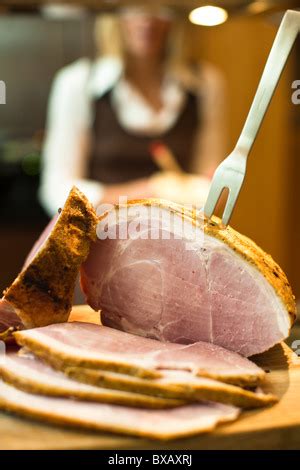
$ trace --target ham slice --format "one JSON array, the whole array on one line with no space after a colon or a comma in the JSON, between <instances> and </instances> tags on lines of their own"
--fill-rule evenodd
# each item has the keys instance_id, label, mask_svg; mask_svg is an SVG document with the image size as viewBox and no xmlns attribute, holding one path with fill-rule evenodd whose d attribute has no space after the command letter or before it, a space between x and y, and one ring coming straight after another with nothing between
<instances>
[{"instance_id":1,"label":"ham slice","mask_svg":"<svg viewBox=\"0 0 300 470\"><path fill-rule=\"evenodd\" d=\"M22 356L15 354L9 354L4 357L0 364L0 376L6 382L22 390L32 393L50 396L67 397L75 398L80 400L107 403L111 403L143 408L168 408L182 405L187 400L166 398L148 395L127 391L115 390L88 385L72 380L62 373L56 371L33 356Z\"/></svg>"},{"instance_id":2,"label":"ham slice","mask_svg":"<svg viewBox=\"0 0 300 470\"><path fill-rule=\"evenodd\" d=\"M122 404L130 406L149 408L168 408L178 406L190 401L209 401L228 404L243 408L259 407L277 403L276 397L271 394L265 394L260 391L255 392L213 380L199 377L187 372L173 371L162 371L162 377L157 379L142 379L127 375L90 369L71 367L67 374L76 378L76 374L81 378L79 382L50 367L33 355L24 353L20 355L12 353L6 356L0 364L0 375L3 380L22 390L34 393L51 396L70 397L76 398L81 400ZM84 384L84 377L93 384ZM105 387L99 385L102 379Z\"/></svg>"},{"instance_id":3,"label":"ham slice","mask_svg":"<svg viewBox=\"0 0 300 470\"><path fill-rule=\"evenodd\" d=\"M80 266L87 256L91 241L95 240L97 219L93 207L78 189L73 188L69 195L62 211L48 226L31 251L21 272L12 284L4 293L5 308L0 304L0 323L13 328L23 326L29 328L67 320L71 309L75 284ZM11 315L7 315L7 304L10 304Z\"/></svg>"},{"instance_id":4,"label":"ham slice","mask_svg":"<svg viewBox=\"0 0 300 470\"><path fill-rule=\"evenodd\" d=\"M101 310L102 324L135 334L160 340L187 344L202 341L213 343L246 356L261 353L287 337L296 313L295 301L285 274L272 258L250 240L229 227L223 228L217 218L209 222L176 204L154 200L140 200L117 206L101 215L97 231L98 239L91 247L89 255L81 270L81 283L88 303L96 310ZM184 226L184 233L178 234L179 228Z\"/></svg>"},{"instance_id":5,"label":"ham slice","mask_svg":"<svg viewBox=\"0 0 300 470\"><path fill-rule=\"evenodd\" d=\"M271 405L278 401L277 397L270 393L264 393L258 388L254 391L206 378L196 376L189 372L179 371L161 370L161 378L145 379L118 373L77 367L66 367L64 371L68 376L85 383L112 389L123 390L152 395L194 401L203 401L207 400L220 403L229 404L242 408L253 408Z\"/></svg>"},{"instance_id":6,"label":"ham slice","mask_svg":"<svg viewBox=\"0 0 300 470\"><path fill-rule=\"evenodd\" d=\"M166 343L142 337L107 327L88 323L73 322L69 323L55 324L40 328L16 332L15 337L18 344L25 347L58 369L64 368L71 365L103 369L130 374L142 377L161 377L160 369L167 369L192 371L196 374L232 383L253 385L262 380L265 375L264 371L247 359L235 353L210 343L199 342L189 345L183 345L176 343Z\"/></svg>"},{"instance_id":7,"label":"ham slice","mask_svg":"<svg viewBox=\"0 0 300 470\"><path fill-rule=\"evenodd\" d=\"M118 405L80 402L65 398L50 397L34 395L17 389L0 381L0 408L21 415L47 422L96 430L113 432L137 436L142 436L154 439L166 440L189 436L213 430L218 423L228 422L236 419L239 413L237 408L227 405L211 403L192 404L166 410L148 410Z\"/></svg>"}]
</instances>

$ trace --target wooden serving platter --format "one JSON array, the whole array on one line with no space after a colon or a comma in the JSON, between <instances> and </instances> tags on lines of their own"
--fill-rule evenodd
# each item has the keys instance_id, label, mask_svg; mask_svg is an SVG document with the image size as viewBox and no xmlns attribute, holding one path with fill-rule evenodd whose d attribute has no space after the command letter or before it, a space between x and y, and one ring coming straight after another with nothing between
<instances>
[{"instance_id":1,"label":"wooden serving platter","mask_svg":"<svg viewBox=\"0 0 300 470\"><path fill-rule=\"evenodd\" d=\"M286 344L282 343L264 354L257 356L254 361L269 372L263 389L274 392L280 399L279 403L269 408L244 412L236 422L218 427L213 433L200 435L190 438L167 442L160 442L137 438L133 438L110 434L80 431L47 425L14 416L4 413L0 413L0 449L125 449L300 449L300 359L289 348ZM70 321L87 321L95 323L99 323L99 315L86 306L76 306L71 313Z\"/></svg>"}]
</instances>

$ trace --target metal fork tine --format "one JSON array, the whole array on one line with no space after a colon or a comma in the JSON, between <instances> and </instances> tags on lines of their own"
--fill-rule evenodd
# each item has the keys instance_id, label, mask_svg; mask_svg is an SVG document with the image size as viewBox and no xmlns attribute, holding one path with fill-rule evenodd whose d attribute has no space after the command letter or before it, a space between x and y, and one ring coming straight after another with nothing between
<instances>
[{"instance_id":1,"label":"metal fork tine","mask_svg":"<svg viewBox=\"0 0 300 470\"><path fill-rule=\"evenodd\" d=\"M223 213L222 220L223 225L228 225L230 219L235 205L237 199L240 191L237 187L235 190L229 189L229 192L225 208Z\"/></svg>"},{"instance_id":2,"label":"metal fork tine","mask_svg":"<svg viewBox=\"0 0 300 470\"><path fill-rule=\"evenodd\" d=\"M240 193L244 181L245 175L245 171L242 173L238 171L233 171L232 166L227 174L228 187L229 191L224 211L223 210L222 221L223 225L228 225L230 219Z\"/></svg>"},{"instance_id":3,"label":"metal fork tine","mask_svg":"<svg viewBox=\"0 0 300 470\"><path fill-rule=\"evenodd\" d=\"M210 191L209 189L209 194L204 207L204 213L210 218L213 214L218 201L224 188L224 186L220 183L220 179L218 178L214 178L211 184Z\"/></svg>"}]
</instances>

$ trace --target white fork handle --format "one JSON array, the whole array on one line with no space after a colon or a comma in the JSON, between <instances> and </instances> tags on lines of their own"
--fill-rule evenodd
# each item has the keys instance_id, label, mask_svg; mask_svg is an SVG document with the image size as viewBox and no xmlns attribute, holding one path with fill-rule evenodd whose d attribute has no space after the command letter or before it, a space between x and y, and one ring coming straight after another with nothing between
<instances>
[{"instance_id":1,"label":"white fork handle","mask_svg":"<svg viewBox=\"0 0 300 470\"><path fill-rule=\"evenodd\" d=\"M288 10L284 16L274 42L263 73L252 105L241 134L236 146L236 150L241 155L247 158L254 142L279 80L292 48L297 36L300 31L300 12Z\"/></svg>"}]
</instances>

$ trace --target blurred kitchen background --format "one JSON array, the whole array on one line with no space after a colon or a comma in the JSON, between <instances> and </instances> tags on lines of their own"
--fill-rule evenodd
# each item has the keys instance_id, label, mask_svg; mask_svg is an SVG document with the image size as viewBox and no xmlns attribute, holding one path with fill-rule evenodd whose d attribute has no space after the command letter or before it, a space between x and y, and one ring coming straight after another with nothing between
<instances>
[{"instance_id":1,"label":"blurred kitchen background","mask_svg":"<svg viewBox=\"0 0 300 470\"><path fill-rule=\"evenodd\" d=\"M121 5L132 4L126 1L100 0L56 1L56 9L46 9L45 4L53 8L53 2L39 0L2 0L0 4L0 77L7 85L6 105L0 105L0 290L4 289L14 278L32 244L49 219L37 200L42 145L45 133L45 122L48 96L54 74L62 67L83 56L94 57L93 25L96 17ZM300 39L298 39L251 154L246 181L231 223L233 227L252 238L276 259L287 273L296 295L300 299L300 114L300 105L292 104L292 83L300 78ZM226 120L228 136L227 153L233 148L243 125L283 12L288 8L300 8L300 1L262 0L251 1L243 0L209 1L209 4L224 8L228 13L228 20L220 25L210 27L192 24L188 19L191 9L208 4L200 0L174 0L157 3L172 6L188 24L188 49L191 60L209 61L221 70L226 80L227 96Z\"/></svg>"}]
</instances>

